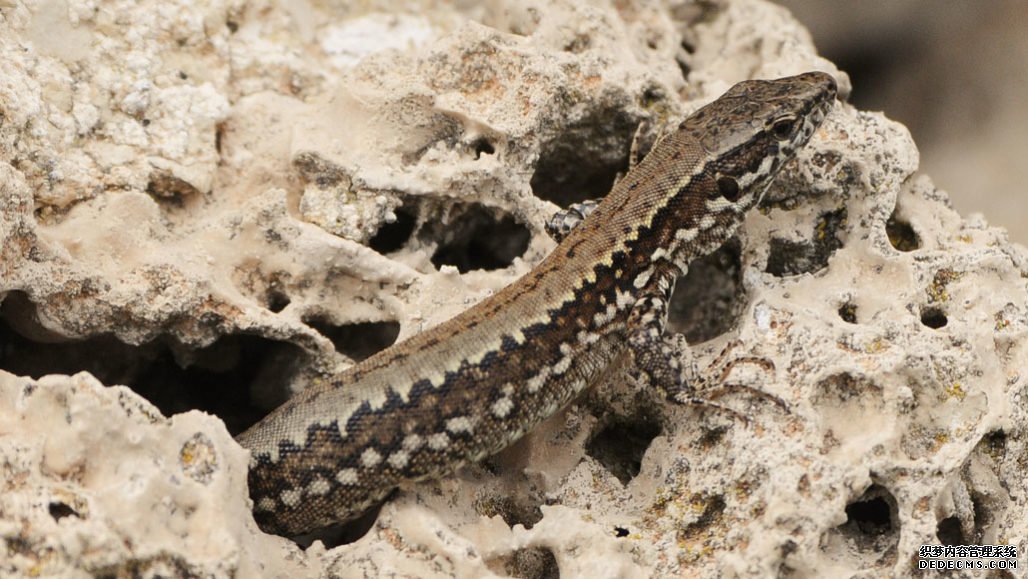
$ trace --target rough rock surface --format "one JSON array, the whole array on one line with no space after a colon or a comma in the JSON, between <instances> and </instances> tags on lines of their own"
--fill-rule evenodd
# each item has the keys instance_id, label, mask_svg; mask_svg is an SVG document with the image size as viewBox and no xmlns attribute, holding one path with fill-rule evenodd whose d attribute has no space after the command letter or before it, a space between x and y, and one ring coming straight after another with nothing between
<instances>
[{"instance_id":1,"label":"rough rock surface","mask_svg":"<svg viewBox=\"0 0 1028 579\"><path fill-rule=\"evenodd\" d=\"M817 56L804 30L783 10L759 0L655 2L499 2L458 8L426 3L361 3L361 8L262 2L89 2L53 0L0 5L0 369L0 519L0 574L7 576L257 576L564 577L914 575L921 544L1012 544L1027 549L1028 253L977 217L961 218L918 168L917 150L903 126L841 103L728 247L693 267L678 289L672 326L688 336L710 373L783 399L788 412L739 387L720 401L751 416L749 425L717 411L669 406L615 368L602 384L507 451L452 478L401 490L359 541L307 547L258 532L247 510L244 451L229 438L298 387L446 318L521 275L553 247L541 227L557 206L603 194L626 162L638 123L658 127L713 99L736 81L818 69L835 73L845 94L847 77Z\"/></svg>"}]
</instances>

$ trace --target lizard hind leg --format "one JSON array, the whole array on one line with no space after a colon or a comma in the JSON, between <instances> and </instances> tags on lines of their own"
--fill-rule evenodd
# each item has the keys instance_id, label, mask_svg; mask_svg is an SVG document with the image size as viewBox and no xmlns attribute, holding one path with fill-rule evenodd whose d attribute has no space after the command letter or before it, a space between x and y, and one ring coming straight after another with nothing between
<instances>
[{"instance_id":1,"label":"lizard hind leg","mask_svg":"<svg viewBox=\"0 0 1028 579\"><path fill-rule=\"evenodd\" d=\"M628 348L634 362L630 373L637 379L648 384L669 401L679 404L695 405L726 413L748 425L752 420L742 413L715 401L723 396L737 392L745 392L773 403L788 412L788 405L779 397L745 384L725 382L735 367L743 363L751 363L768 372L774 373L774 362L756 357L740 357L724 362L731 345L727 347L701 372L682 334L664 336L663 331L667 317L669 299L674 285L674 276L662 275L654 278L634 305L627 324L629 329Z\"/></svg>"},{"instance_id":2,"label":"lizard hind leg","mask_svg":"<svg viewBox=\"0 0 1028 579\"><path fill-rule=\"evenodd\" d=\"M790 407L781 397L748 385L736 383L724 383L716 387L709 389L703 392L705 400L711 401L732 393L741 392L745 393L772 403L788 413L793 413Z\"/></svg>"},{"instance_id":3,"label":"lizard hind leg","mask_svg":"<svg viewBox=\"0 0 1028 579\"><path fill-rule=\"evenodd\" d=\"M753 386L737 382L730 382L729 379L736 368L743 364L755 366L759 370L773 377L776 370L775 364L770 359L753 356L745 356L735 357L726 361L729 352L741 343L736 340L725 346L720 353L707 367L705 375L717 377L706 380L707 387L703 388L705 398L712 400L737 392L745 393L773 403L787 412L791 412L787 403L778 396Z\"/></svg>"},{"instance_id":4,"label":"lizard hind leg","mask_svg":"<svg viewBox=\"0 0 1028 579\"><path fill-rule=\"evenodd\" d=\"M580 203L573 204L566 209L556 212L545 225L545 230L550 237L559 243L576 227L583 221L598 207L600 200L587 200Z\"/></svg>"}]
</instances>

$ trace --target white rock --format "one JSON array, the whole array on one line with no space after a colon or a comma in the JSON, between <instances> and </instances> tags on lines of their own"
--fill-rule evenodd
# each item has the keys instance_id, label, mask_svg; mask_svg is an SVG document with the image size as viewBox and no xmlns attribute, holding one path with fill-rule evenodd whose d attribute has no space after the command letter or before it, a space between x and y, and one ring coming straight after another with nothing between
<instances>
[{"instance_id":1,"label":"white rock","mask_svg":"<svg viewBox=\"0 0 1028 579\"><path fill-rule=\"evenodd\" d=\"M399 340L448 318L526 272L554 246L541 230L558 203L602 195L625 162L638 122L672 123L745 77L770 78L818 68L836 74L845 96L849 79L817 55L806 32L784 10L758 0L688 3L504 2L458 9L430 4L416 15L335 12L317 7L210 2L116 2L97 10L11 7L0 29L0 367L40 376L86 365L111 382L106 389L87 373L34 380L0 372L0 575L84 576L137 572L145 576L479 576L667 576L912 575L919 545L940 541L1027 546L1025 397L1028 362L1028 254L981 219L963 219L918 168L918 151L904 126L840 103L740 232L735 268L693 265L680 287L699 298L676 321L704 341L693 348L700 370L742 385L717 401L752 417L751 427L716 411L671 407L615 371L588 396L482 467L401 491L362 540L327 550L317 543L306 551L258 531L247 511L244 454L216 417L192 411L166 418L118 381L186 405L191 378L226 376L211 388L248 389L265 406L351 362L325 334L363 322L399 322ZM468 215L481 220L478 239L508 241L515 256L505 268L468 270L431 260L439 246L466 233ZM407 26L402 35L355 47L345 32L383 23ZM372 249L382 225L408 221L414 232L389 251ZM501 224L504 214L528 229L527 249ZM70 35L66 46L40 37L47 29ZM751 389L783 399L788 413ZM162 359L192 368L177 374Z\"/></svg>"}]
</instances>

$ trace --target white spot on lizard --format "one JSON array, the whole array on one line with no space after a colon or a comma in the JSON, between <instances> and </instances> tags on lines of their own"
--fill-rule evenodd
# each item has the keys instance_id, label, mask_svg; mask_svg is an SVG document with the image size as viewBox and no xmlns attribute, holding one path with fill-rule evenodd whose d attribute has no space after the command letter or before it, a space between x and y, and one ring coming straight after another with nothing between
<instances>
[{"instance_id":1,"label":"white spot on lizard","mask_svg":"<svg viewBox=\"0 0 1028 579\"><path fill-rule=\"evenodd\" d=\"M510 398L505 396L505 397L499 399L494 402L491 407L492 413L499 418L504 418L513 410L514 406L513 402Z\"/></svg>"},{"instance_id":2,"label":"white spot on lizard","mask_svg":"<svg viewBox=\"0 0 1028 579\"><path fill-rule=\"evenodd\" d=\"M549 376L551 371L550 367L544 367L539 370L539 372L530 378L527 382L526 386L529 393L536 393L542 388Z\"/></svg>"},{"instance_id":3,"label":"white spot on lizard","mask_svg":"<svg viewBox=\"0 0 1028 579\"><path fill-rule=\"evenodd\" d=\"M460 416L458 417L454 417L449 419L446 424L446 429L453 433L459 433L463 432L468 433L472 432L473 424L469 417L465 416Z\"/></svg>"},{"instance_id":4,"label":"white spot on lizard","mask_svg":"<svg viewBox=\"0 0 1028 579\"><path fill-rule=\"evenodd\" d=\"M331 486L328 481L323 478L318 478L310 483L307 488L307 494L314 496L322 496L329 492Z\"/></svg>"},{"instance_id":5,"label":"white spot on lizard","mask_svg":"<svg viewBox=\"0 0 1028 579\"><path fill-rule=\"evenodd\" d=\"M420 447L424 442L421 436L417 434L408 434L404 439L401 444L402 448L408 452L413 451Z\"/></svg>"},{"instance_id":6,"label":"white spot on lizard","mask_svg":"<svg viewBox=\"0 0 1028 579\"><path fill-rule=\"evenodd\" d=\"M289 507L294 507L298 505L302 496L302 492L297 489L291 489L281 492L280 497L282 503Z\"/></svg>"},{"instance_id":7,"label":"white spot on lizard","mask_svg":"<svg viewBox=\"0 0 1028 579\"><path fill-rule=\"evenodd\" d=\"M428 446L434 450L444 450L450 446L450 437L445 433L438 433L428 437Z\"/></svg>"},{"instance_id":8,"label":"white spot on lizard","mask_svg":"<svg viewBox=\"0 0 1028 579\"><path fill-rule=\"evenodd\" d=\"M648 283L653 272L651 269L646 269L636 276L633 282L633 286L637 289L642 289Z\"/></svg>"},{"instance_id":9,"label":"white spot on lizard","mask_svg":"<svg viewBox=\"0 0 1028 579\"><path fill-rule=\"evenodd\" d=\"M394 469L402 469L408 464L410 457L409 453L407 451L401 450L390 455L387 461Z\"/></svg>"},{"instance_id":10,"label":"white spot on lizard","mask_svg":"<svg viewBox=\"0 0 1028 579\"><path fill-rule=\"evenodd\" d=\"M343 485L350 486L354 486L359 484L359 478L358 471L353 468L344 468L336 473L336 481Z\"/></svg>"},{"instance_id":11,"label":"white spot on lizard","mask_svg":"<svg viewBox=\"0 0 1028 579\"><path fill-rule=\"evenodd\" d=\"M696 238L699 232L697 228L689 228L687 229L679 229L675 234L675 239L685 242L689 242Z\"/></svg>"},{"instance_id":12,"label":"white spot on lizard","mask_svg":"<svg viewBox=\"0 0 1028 579\"><path fill-rule=\"evenodd\" d=\"M364 467L368 468L372 468L379 464L382 460L382 456L373 448L368 448L361 454L361 462Z\"/></svg>"}]
</instances>

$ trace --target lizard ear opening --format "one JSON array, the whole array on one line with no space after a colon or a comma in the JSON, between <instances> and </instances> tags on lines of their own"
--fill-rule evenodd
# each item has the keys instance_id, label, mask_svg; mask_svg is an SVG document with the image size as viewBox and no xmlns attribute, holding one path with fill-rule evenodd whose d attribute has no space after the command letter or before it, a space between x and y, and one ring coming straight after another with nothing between
<instances>
[{"instance_id":1,"label":"lizard ear opening","mask_svg":"<svg viewBox=\"0 0 1028 579\"><path fill-rule=\"evenodd\" d=\"M733 202L739 198L740 193L740 189L737 181L733 178L725 176L719 176L716 181L720 195L727 200Z\"/></svg>"}]
</instances>

